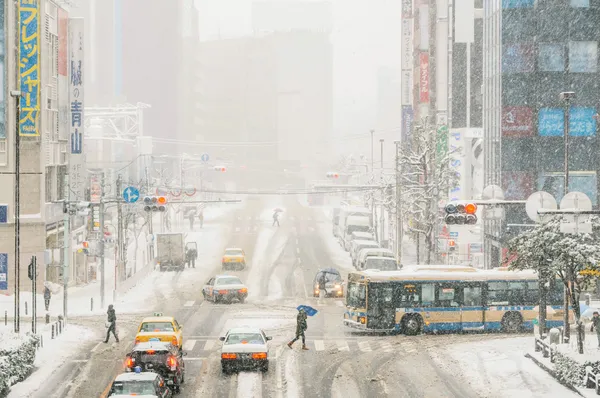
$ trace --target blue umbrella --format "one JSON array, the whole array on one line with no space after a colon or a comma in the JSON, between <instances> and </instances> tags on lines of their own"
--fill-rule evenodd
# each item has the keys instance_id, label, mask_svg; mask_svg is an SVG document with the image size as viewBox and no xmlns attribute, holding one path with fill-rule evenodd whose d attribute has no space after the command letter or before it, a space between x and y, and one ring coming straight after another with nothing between
<instances>
[{"instance_id":1,"label":"blue umbrella","mask_svg":"<svg viewBox=\"0 0 600 398\"><path fill-rule=\"evenodd\" d=\"M318 312L317 310L307 305L299 305L297 308L298 311L303 310L305 311L307 315L312 317L313 316L317 314Z\"/></svg>"}]
</instances>

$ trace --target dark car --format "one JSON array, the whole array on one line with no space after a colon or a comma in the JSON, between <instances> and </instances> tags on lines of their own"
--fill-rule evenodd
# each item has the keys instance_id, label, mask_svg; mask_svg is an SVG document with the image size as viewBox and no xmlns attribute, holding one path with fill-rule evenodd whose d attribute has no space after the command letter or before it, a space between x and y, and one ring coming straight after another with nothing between
<instances>
[{"instance_id":1,"label":"dark car","mask_svg":"<svg viewBox=\"0 0 600 398\"><path fill-rule=\"evenodd\" d=\"M123 373L116 377L111 386L108 397L128 397L137 396L163 398L172 398L172 392L167 386L162 376L153 372L142 372L140 367L134 368L134 373Z\"/></svg>"},{"instance_id":2,"label":"dark car","mask_svg":"<svg viewBox=\"0 0 600 398\"><path fill-rule=\"evenodd\" d=\"M153 341L139 343L133 347L132 351L126 356L126 368L131 371L138 367L147 372L154 372L162 376L166 381L168 386L172 388L175 392L179 392L181 384L185 382L185 364L183 358L185 354L178 347L173 345L169 342Z\"/></svg>"},{"instance_id":3,"label":"dark car","mask_svg":"<svg viewBox=\"0 0 600 398\"><path fill-rule=\"evenodd\" d=\"M334 268L326 268L317 272L314 279L313 284L314 289L313 294L314 297L319 297L322 290L324 293L325 297L343 297L344 293L343 286L343 280L339 271Z\"/></svg>"}]
</instances>

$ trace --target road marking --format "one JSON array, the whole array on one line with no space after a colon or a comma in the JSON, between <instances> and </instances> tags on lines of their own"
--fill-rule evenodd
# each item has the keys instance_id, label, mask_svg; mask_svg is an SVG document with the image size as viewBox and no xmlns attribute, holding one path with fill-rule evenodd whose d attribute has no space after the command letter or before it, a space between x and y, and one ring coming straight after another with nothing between
<instances>
[{"instance_id":1,"label":"road marking","mask_svg":"<svg viewBox=\"0 0 600 398\"><path fill-rule=\"evenodd\" d=\"M393 349L389 342L383 342L380 344L380 348L385 352L389 352L388 353L393 351Z\"/></svg>"},{"instance_id":2,"label":"road marking","mask_svg":"<svg viewBox=\"0 0 600 398\"><path fill-rule=\"evenodd\" d=\"M84 363L90 361L87 359L74 359L76 360L71 360L71 362L78 363Z\"/></svg>"},{"instance_id":3,"label":"road marking","mask_svg":"<svg viewBox=\"0 0 600 398\"><path fill-rule=\"evenodd\" d=\"M299 255L300 252L300 248L298 247L297 246L296 250Z\"/></svg>"},{"instance_id":4,"label":"road marking","mask_svg":"<svg viewBox=\"0 0 600 398\"><path fill-rule=\"evenodd\" d=\"M372 351L370 346L369 345L368 341L359 341L358 344L359 349L364 352L370 352Z\"/></svg>"},{"instance_id":5,"label":"road marking","mask_svg":"<svg viewBox=\"0 0 600 398\"><path fill-rule=\"evenodd\" d=\"M324 349L324 344L323 340L315 340L314 343L316 352L317 351L323 351Z\"/></svg>"},{"instance_id":6,"label":"road marking","mask_svg":"<svg viewBox=\"0 0 600 398\"><path fill-rule=\"evenodd\" d=\"M238 375L237 373L230 375L230 382L229 397L232 398L236 396L237 394L237 385Z\"/></svg>"},{"instance_id":7,"label":"road marking","mask_svg":"<svg viewBox=\"0 0 600 398\"><path fill-rule=\"evenodd\" d=\"M184 305L184 307L192 307L195 303L195 301L187 301Z\"/></svg>"},{"instance_id":8,"label":"road marking","mask_svg":"<svg viewBox=\"0 0 600 398\"><path fill-rule=\"evenodd\" d=\"M96 352L98 349L103 343L104 342L100 342L93 348L92 348L91 352Z\"/></svg>"},{"instance_id":9,"label":"road marking","mask_svg":"<svg viewBox=\"0 0 600 398\"><path fill-rule=\"evenodd\" d=\"M206 359L206 357L184 357L184 362L189 361L201 361Z\"/></svg>"},{"instance_id":10,"label":"road marking","mask_svg":"<svg viewBox=\"0 0 600 398\"><path fill-rule=\"evenodd\" d=\"M347 342L345 341L337 341L336 343L339 351L349 351L349 347Z\"/></svg>"},{"instance_id":11,"label":"road marking","mask_svg":"<svg viewBox=\"0 0 600 398\"><path fill-rule=\"evenodd\" d=\"M216 340L207 340L205 344L203 349L204 351L208 351L212 350L216 343Z\"/></svg>"},{"instance_id":12,"label":"road marking","mask_svg":"<svg viewBox=\"0 0 600 398\"><path fill-rule=\"evenodd\" d=\"M183 345L183 350L186 351L192 351L196 343L196 340L187 340Z\"/></svg>"},{"instance_id":13,"label":"road marking","mask_svg":"<svg viewBox=\"0 0 600 398\"><path fill-rule=\"evenodd\" d=\"M296 239L296 245L300 244L299 243L299 239L297 237Z\"/></svg>"},{"instance_id":14,"label":"road marking","mask_svg":"<svg viewBox=\"0 0 600 398\"><path fill-rule=\"evenodd\" d=\"M411 353L418 351L414 348L414 344L411 342L404 342L400 343L400 345L403 349L410 353Z\"/></svg>"}]
</instances>

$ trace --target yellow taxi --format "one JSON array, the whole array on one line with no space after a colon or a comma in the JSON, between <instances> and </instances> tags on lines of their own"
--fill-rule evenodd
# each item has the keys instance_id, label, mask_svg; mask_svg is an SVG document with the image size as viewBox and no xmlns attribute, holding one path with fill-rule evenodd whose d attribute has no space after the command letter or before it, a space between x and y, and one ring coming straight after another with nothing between
<instances>
[{"instance_id":1,"label":"yellow taxi","mask_svg":"<svg viewBox=\"0 0 600 398\"><path fill-rule=\"evenodd\" d=\"M147 342L153 339L171 343L175 346L181 349L183 344L182 331L183 325L180 325L174 317L164 316L160 313L156 313L151 317L147 317L143 319L138 329L135 340L135 344L143 342Z\"/></svg>"},{"instance_id":2,"label":"yellow taxi","mask_svg":"<svg viewBox=\"0 0 600 398\"><path fill-rule=\"evenodd\" d=\"M232 269L241 270L245 269L246 266L245 251L239 248L227 248L222 258L222 269L224 270L232 268Z\"/></svg>"}]
</instances>

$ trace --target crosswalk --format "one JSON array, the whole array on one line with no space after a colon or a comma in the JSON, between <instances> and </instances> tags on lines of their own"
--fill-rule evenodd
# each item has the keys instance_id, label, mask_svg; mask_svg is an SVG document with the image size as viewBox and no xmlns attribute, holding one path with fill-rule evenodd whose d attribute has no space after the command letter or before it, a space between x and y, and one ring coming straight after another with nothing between
<instances>
[{"instance_id":1,"label":"crosswalk","mask_svg":"<svg viewBox=\"0 0 600 398\"><path fill-rule=\"evenodd\" d=\"M307 346L310 351L333 353L337 352L341 353L358 352L366 353L375 352L391 353L394 352L415 353L418 351L417 346L414 341L390 341L386 338L360 339L312 339L307 335ZM183 348L189 357L206 357L215 352L221 350L221 342L217 339L187 339L184 343ZM280 355L281 350L287 350L287 341L277 339L271 342L269 352L269 356L273 358ZM294 349L299 349L302 343L296 342Z\"/></svg>"}]
</instances>

